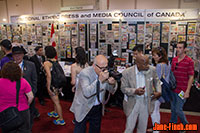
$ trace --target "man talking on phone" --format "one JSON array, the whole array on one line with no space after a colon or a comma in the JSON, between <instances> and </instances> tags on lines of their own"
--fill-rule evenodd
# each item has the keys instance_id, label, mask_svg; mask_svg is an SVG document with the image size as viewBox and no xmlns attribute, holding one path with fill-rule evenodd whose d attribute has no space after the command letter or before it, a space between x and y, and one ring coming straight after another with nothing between
<instances>
[{"instance_id":1,"label":"man talking on phone","mask_svg":"<svg viewBox=\"0 0 200 133\"><path fill-rule=\"evenodd\" d=\"M143 55L139 55L141 56L136 56L135 65L123 71L122 75L123 75L121 80L122 82L121 86L121 90L124 94L123 108L127 119L126 122L126 126L125 133L132 133L135 127L138 118L137 132L140 133L146 133L146 131L148 119L149 114L153 112L155 100L161 95L161 86L160 81L157 75L155 67L149 65L149 61L147 56ZM154 87L155 89L152 88Z\"/></svg>"}]
</instances>

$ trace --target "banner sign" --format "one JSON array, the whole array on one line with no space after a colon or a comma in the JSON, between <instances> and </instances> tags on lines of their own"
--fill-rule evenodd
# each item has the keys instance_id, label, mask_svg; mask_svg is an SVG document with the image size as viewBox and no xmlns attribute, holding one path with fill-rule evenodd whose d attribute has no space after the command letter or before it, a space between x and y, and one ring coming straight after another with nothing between
<instances>
[{"instance_id":1,"label":"banner sign","mask_svg":"<svg viewBox=\"0 0 200 133\"><path fill-rule=\"evenodd\" d=\"M123 20L142 21L160 21L164 20L169 21L169 20L186 19L197 19L198 17L198 10L192 9L165 9L167 10L149 9L144 10L142 9L137 9L135 10L117 10L109 11L111 10L105 11L83 12L75 12L69 13L71 12L57 14L39 15L41 16L32 15L12 16L11 17L11 23L29 23L39 21L59 21L63 22L71 20L91 20L89 19L97 20L101 20L108 19L117 20L121 19L123 22Z\"/></svg>"},{"instance_id":2,"label":"banner sign","mask_svg":"<svg viewBox=\"0 0 200 133\"><path fill-rule=\"evenodd\" d=\"M146 20L150 21L155 20L174 20L189 19L197 19L198 17L198 9L167 9L163 10L153 9L148 10L147 8L146 13Z\"/></svg>"}]
</instances>

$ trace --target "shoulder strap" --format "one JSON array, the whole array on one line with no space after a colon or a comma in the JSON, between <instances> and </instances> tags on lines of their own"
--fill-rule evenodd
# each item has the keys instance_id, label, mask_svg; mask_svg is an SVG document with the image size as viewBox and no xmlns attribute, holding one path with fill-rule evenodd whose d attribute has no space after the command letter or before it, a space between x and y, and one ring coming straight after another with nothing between
<instances>
[{"instance_id":1,"label":"shoulder strap","mask_svg":"<svg viewBox=\"0 0 200 133\"><path fill-rule=\"evenodd\" d=\"M17 82L16 80L16 87L17 91L16 96L16 102L18 108L19 96L19 92L21 84L20 86L21 83L19 79Z\"/></svg>"},{"instance_id":2,"label":"shoulder strap","mask_svg":"<svg viewBox=\"0 0 200 133\"><path fill-rule=\"evenodd\" d=\"M53 64L54 62L50 60L47 60Z\"/></svg>"}]
</instances>

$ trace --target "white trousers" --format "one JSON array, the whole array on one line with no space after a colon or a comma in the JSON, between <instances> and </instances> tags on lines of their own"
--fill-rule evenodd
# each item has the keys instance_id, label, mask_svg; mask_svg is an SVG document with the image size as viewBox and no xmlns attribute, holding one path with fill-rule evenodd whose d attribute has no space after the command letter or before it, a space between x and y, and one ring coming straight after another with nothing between
<instances>
[{"instance_id":1,"label":"white trousers","mask_svg":"<svg viewBox=\"0 0 200 133\"><path fill-rule=\"evenodd\" d=\"M154 127L155 122L156 123L160 124L160 106L161 104L159 100L156 100L155 103L154 110L152 114L151 115L152 123ZM153 131L153 133L159 133L159 131Z\"/></svg>"},{"instance_id":2,"label":"white trousers","mask_svg":"<svg viewBox=\"0 0 200 133\"><path fill-rule=\"evenodd\" d=\"M146 133L146 131L148 120L148 115L149 117L148 110L148 105L146 100L143 99L145 98L138 98L140 99L136 99L136 103L132 111L128 117L127 116L126 124L126 128L124 132L127 133L133 133L133 131L135 127L137 120L138 118L137 133Z\"/></svg>"}]
</instances>

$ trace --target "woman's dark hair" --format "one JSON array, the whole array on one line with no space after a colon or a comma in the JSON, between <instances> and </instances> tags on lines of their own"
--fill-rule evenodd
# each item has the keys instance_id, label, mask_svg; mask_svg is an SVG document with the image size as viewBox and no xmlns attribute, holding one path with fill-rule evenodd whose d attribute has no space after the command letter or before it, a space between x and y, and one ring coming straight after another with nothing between
<instances>
[{"instance_id":1,"label":"woman's dark hair","mask_svg":"<svg viewBox=\"0 0 200 133\"><path fill-rule=\"evenodd\" d=\"M162 63L163 62L167 64L168 64L168 60L166 50L165 49L161 47L156 47L158 48L153 48L152 53L152 54L156 54L160 57L161 57L159 61L158 62L158 63Z\"/></svg>"},{"instance_id":2,"label":"woman's dark hair","mask_svg":"<svg viewBox=\"0 0 200 133\"><path fill-rule=\"evenodd\" d=\"M46 46L45 49L45 53L46 57L51 59L56 57L57 53L56 54L56 49L52 46Z\"/></svg>"},{"instance_id":3,"label":"woman's dark hair","mask_svg":"<svg viewBox=\"0 0 200 133\"><path fill-rule=\"evenodd\" d=\"M12 61L9 62L5 64L4 65L1 71L1 75L3 79L4 78L11 80L12 82L15 81L20 80L22 76L21 68L17 65L19 64L17 64Z\"/></svg>"},{"instance_id":4,"label":"woman's dark hair","mask_svg":"<svg viewBox=\"0 0 200 133\"><path fill-rule=\"evenodd\" d=\"M85 51L82 47L76 47L75 49L76 55L75 59L77 64L81 65L79 66L83 68L84 68L86 63L87 63L87 57Z\"/></svg>"}]
</instances>

